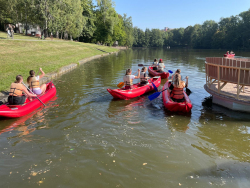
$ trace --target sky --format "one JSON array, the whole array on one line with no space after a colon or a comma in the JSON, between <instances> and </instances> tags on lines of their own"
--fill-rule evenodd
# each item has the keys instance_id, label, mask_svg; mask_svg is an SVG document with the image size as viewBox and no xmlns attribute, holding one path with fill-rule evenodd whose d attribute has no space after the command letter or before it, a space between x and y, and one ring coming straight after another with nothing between
<instances>
[{"instance_id":1,"label":"sky","mask_svg":"<svg viewBox=\"0 0 250 188\"><path fill-rule=\"evenodd\" d=\"M207 20L213 20L219 22L222 17L227 17L239 15L241 12L246 11L250 8L250 0L188 0L125 0L113 0L115 3L115 8L118 13L122 15L126 12L127 16L132 16L133 26L138 27L144 30L147 28L151 29L154 28L160 29L164 29L164 27L168 27L172 29L181 27L185 28L190 25L201 24Z\"/></svg>"}]
</instances>

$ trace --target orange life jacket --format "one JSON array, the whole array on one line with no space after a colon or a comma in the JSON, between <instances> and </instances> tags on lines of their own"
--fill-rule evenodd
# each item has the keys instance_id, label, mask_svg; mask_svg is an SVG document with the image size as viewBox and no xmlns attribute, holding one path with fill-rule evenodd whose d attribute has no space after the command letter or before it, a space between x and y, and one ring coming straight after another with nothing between
<instances>
[{"instance_id":1,"label":"orange life jacket","mask_svg":"<svg viewBox=\"0 0 250 188\"><path fill-rule=\"evenodd\" d=\"M21 83L12 83L10 89L9 95L12 96L22 96L23 86Z\"/></svg>"},{"instance_id":2,"label":"orange life jacket","mask_svg":"<svg viewBox=\"0 0 250 188\"><path fill-rule=\"evenodd\" d=\"M175 99L183 99L184 97L183 88L180 88L174 87L171 93L171 97Z\"/></svg>"},{"instance_id":3,"label":"orange life jacket","mask_svg":"<svg viewBox=\"0 0 250 188\"><path fill-rule=\"evenodd\" d=\"M30 88L33 88L31 89L36 88L40 88L39 81L38 79L37 81L35 76L31 76L33 77L30 77L29 84Z\"/></svg>"}]
</instances>

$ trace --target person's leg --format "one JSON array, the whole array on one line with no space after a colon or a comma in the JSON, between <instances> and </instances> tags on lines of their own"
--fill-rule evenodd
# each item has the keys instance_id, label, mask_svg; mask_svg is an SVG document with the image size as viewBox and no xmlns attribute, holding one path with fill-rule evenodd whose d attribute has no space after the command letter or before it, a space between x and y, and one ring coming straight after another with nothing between
<instances>
[{"instance_id":1,"label":"person's leg","mask_svg":"<svg viewBox=\"0 0 250 188\"><path fill-rule=\"evenodd\" d=\"M40 86L41 90L41 94L45 94L44 93L46 90L46 84L43 84Z\"/></svg>"}]
</instances>

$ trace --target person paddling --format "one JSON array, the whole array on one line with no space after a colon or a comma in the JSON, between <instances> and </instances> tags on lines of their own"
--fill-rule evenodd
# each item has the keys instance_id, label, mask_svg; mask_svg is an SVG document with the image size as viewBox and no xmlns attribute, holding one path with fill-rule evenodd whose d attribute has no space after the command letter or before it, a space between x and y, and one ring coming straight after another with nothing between
<instances>
[{"instance_id":1,"label":"person paddling","mask_svg":"<svg viewBox=\"0 0 250 188\"><path fill-rule=\"evenodd\" d=\"M158 65L158 67L157 72L161 72L160 73L164 72L165 65L164 64L162 60L163 59L160 59Z\"/></svg>"},{"instance_id":2,"label":"person paddling","mask_svg":"<svg viewBox=\"0 0 250 188\"><path fill-rule=\"evenodd\" d=\"M30 69L30 73L29 71L30 75L27 79L27 83L29 84L31 91L35 94L40 95L44 93L46 89L46 84L42 84L40 87L39 81L45 74L42 69L41 67L39 70L40 72L41 70L42 75L35 76L35 71L31 70Z\"/></svg>"},{"instance_id":3,"label":"person paddling","mask_svg":"<svg viewBox=\"0 0 250 188\"><path fill-rule=\"evenodd\" d=\"M138 76L131 75L132 71L131 69L127 69L126 72L125 76L123 78L125 86L125 89L133 89L133 79L137 79L140 78L140 69L138 69Z\"/></svg>"},{"instance_id":4,"label":"person paddling","mask_svg":"<svg viewBox=\"0 0 250 188\"><path fill-rule=\"evenodd\" d=\"M170 91L171 89L171 93L170 95L173 101L176 102L184 102L185 100L184 93L183 89L188 85L188 77L186 77L186 84L185 82L181 80L181 76L180 74L176 74L175 76L175 80L174 84L169 87Z\"/></svg>"},{"instance_id":5,"label":"person paddling","mask_svg":"<svg viewBox=\"0 0 250 188\"><path fill-rule=\"evenodd\" d=\"M140 75L140 85L144 85L148 84L148 80L149 78L146 72L147 72L147 67L143 67L141 72Z\"/></svg>"},{"instance_id":6,"label":"person paddling","mask_svg":"<svg viewBox=\"0 0 250 188\"><path fill-rule=\"evenodd\" d=\"M153 69L153 70L157 70L158 64L158 63L157 59L154 59L154 61L152 65Z\"/></svg>"},{"instance_id":7,"label":"person paddling","mask_svg":"<svg viewBox=\"0 0 250 188\"><path fill-rule=\"evenodd\" d=\"M172 83L176 82L175 81L175 76L176 74L180 74L181 72L180 68L179 70L178 68L175 73L175 74L172 75ZM181 75L181 79L182 81L182 77Z\"/></svg>"},{"instance_id":8,"label":"person paddling","mask_svg":"<svg viewBox=\"0 0 250 188\"><path fill-rule=\"evenodd\" d=\"M11 105L20 105L24 104L26 100L26 96L22 94L24 93L23 92L29 97L36 97L36 95L29 92L28 91L22 84L23 80L23 77L21 75L17 75L16 77L16 81L15 82L11 84L8 100L8 103Z\"/></svg>"}]
</instances>

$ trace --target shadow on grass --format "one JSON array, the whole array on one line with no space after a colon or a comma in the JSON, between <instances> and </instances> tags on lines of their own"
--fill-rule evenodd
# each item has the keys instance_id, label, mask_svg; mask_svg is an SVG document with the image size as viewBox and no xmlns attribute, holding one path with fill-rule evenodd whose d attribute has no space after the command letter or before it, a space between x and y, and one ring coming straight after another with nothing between
<instances>
[{"instance_id":1,"label":"shadow on grass","mask_svg":"<svg viewBox=\"0 0 250 188\"><path fill-rule=\"evenodd\" d=\"M1 37L0 38L1 39L5 39L7 38Z\"/></svg>"}]
</instances>

